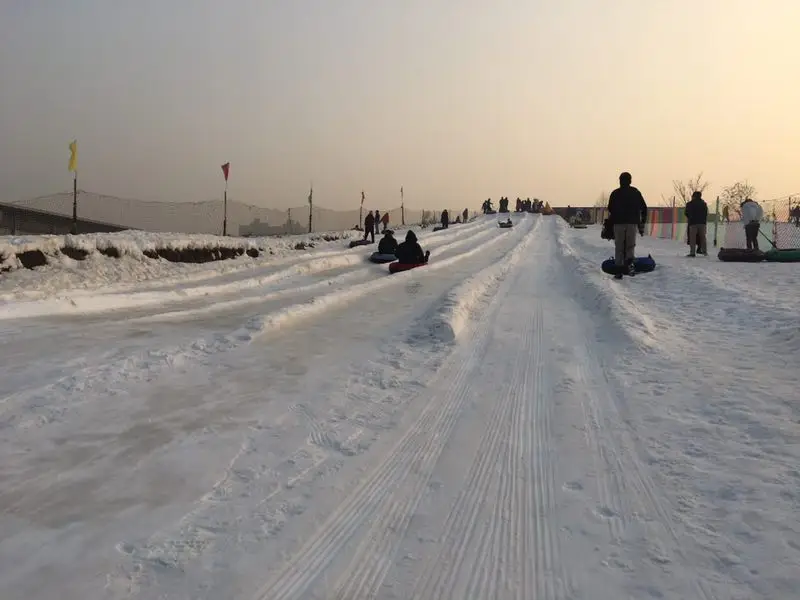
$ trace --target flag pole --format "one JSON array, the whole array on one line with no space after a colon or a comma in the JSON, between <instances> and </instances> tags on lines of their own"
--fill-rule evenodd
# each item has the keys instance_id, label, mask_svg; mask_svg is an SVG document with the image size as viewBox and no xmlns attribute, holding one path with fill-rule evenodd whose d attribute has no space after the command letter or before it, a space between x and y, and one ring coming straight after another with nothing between
<instances>
[{"instance_id":1,"label":"flag pole","mask_svg":"<svg viewBox=\"0 0 800 600\"><path fill-rule=\"evenodd\" d=\"M72 233L77 235L78 231L77 201L77 170L73 177L73 216Z\"/></svg>"},{"instance_id":2,"label":"flag pole","mask_svg":"<svg viewBox=\"0 0 800 600\"><path fill-rule=\"evenodd\" d=\"M73 172L73 217L71 230L73 234L77 235L78 231L77 206L77 183L78 159L77 140L73 140L69 145L70 153L70 158L68 166L69 171Z\"/></svg>"},{"instance_id":3,"label":"flag pole","mask_svg":"<svg viewBox=\"0 0 800 600\"><path fill-rule=\"evenodd\" d=\"M359 225L360 227L363 223L363 206L365 199L365 194L363 189L362 188L361 196L361 200L359 216Z\"/></svg>"},{"instance_id":4,"label":"flag pole","mask_svg":"<svg viewBox=\"0 0 800 600\"><path fill-rule=\"evenodd\" d=\"M224 207L223 228L223 237L227 235L227 180L225 184L224 195Z\"/></svg>"}]
</instances>

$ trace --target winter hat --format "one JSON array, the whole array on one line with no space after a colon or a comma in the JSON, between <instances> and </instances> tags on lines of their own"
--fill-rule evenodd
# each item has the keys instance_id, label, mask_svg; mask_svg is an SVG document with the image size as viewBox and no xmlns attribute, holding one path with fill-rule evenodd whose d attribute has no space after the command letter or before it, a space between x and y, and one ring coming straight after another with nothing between
<instances>
[{"instance_id":1,"label":"winter hat","mask_svg":"<svg viewBox=\"0 0 800 600\"><path fill-rule=\"evenodd\" d=\"M406 241L409 242L416 242L417 238L415 234L411 229L407 233L406 237Z\"/></svg>"}]
</instances>

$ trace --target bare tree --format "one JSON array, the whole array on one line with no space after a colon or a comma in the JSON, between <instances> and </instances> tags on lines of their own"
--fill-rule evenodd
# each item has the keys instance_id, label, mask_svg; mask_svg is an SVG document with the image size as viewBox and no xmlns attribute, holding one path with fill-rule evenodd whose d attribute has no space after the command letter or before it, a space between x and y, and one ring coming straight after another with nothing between
<instances>
[{"instance_id":1,"label":"bare tree","mask_svg":"<svg viewBox=\"0 0 800 600\"><path fill-rule=\"evenodd\" d=\"M757 192L754 186L745 181L739 181L729 186L724 187L720 196L721 206L728 209L731 213L741 215L740 207L741 203L748 198L754 199Z\"/></svg>"},{"instance_id":2,"label":"bare tree","mask_svg":"<svg viewBox=\"0 0 800 600\"><path fill-rule=\"evenodd\" d=\"M701 172L693 178L684 181L682 180L673 180L673 189L675 193L676 199L684 205L688 203L693 193L697 191L704 192L711 183L703 180L703 173Z\"/></svg>"},{"instance_id":3,"label":"bare tree","mask_svg":"<svg viewBox=\"0 0 800 600\"><path fill-rule=\"evenodd\" d=\"M603 208L607 207L608 203L608 197L605 191L602 191L600 196L595 200L593 207Z\"/></svg>"}]
</instances>

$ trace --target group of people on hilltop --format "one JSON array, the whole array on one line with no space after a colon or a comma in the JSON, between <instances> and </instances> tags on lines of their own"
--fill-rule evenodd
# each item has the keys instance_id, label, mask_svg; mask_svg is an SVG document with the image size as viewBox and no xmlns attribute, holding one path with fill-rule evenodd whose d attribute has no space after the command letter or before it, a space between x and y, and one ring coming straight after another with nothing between
<instances>
[{"instance_id":1,"label":"group of people on hilltop","mask_svg":"<svg viewBox=\"0 0 800 600\"><path fill-rule=\"evenodd\" d=\"M535 199L531 200L530 198L522 199L517 197L515 207L515 212L520 212L539 213L543 212L544 206L544 201ZM492 199L490 197L482 203L482 212L485 214L492 214L496 211L494 211ZM499 212L503 213L508 212L508 207L509 201L508 197L501 197L499 201Z\"/></svg>"},{"instance_id":2,"label":"group of people on hilltop","mask_svg":"<svg viewBox=\"0 0 800 600\"><path fill-rule=\"evenodd\" d=\"M615 240L615 278L619 279L626 275L635 275L634 254L636 243L636 234L644 235L648 211L646 203L640 191L632 185L632 175L624 171L619 177L620 186L610 194L607 207L609 215L604 224L602 237ZM698 252L702 255L707 255L707 235L708 205L702 197L702 191L694 191L683 212L688 220L687 240L689 247L689 257L695 257ZM744 226L747 250L759 250L758 237L763 210L759 204L750 198L746 198L740 205L742 222Z\"/></svg>"},{"instance_id":3,"label":"group of people on hilltop","mask_svg":"<svg viewBox=\"0 0 800 600\"><path fill-rule=\"evenodd\" d=\"M540 200L527 198L523 200L518 197L516 200L516 206L515 211L520 212L541 213L543 209L544 205L544 201Z\"/></svg>"}]
</instances>

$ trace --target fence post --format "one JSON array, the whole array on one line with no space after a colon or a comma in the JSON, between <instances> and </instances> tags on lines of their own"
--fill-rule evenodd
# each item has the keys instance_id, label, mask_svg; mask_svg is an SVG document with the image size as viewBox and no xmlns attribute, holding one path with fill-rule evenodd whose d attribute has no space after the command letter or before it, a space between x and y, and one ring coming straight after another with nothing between
<instances>
[{"instance_id":1,"label":"fence post","mask_svg":"<svg viewBox=\"0 0 800 600\"><path fill-rule=\"evenodd\" d=\"M772 237L773 247L778 250L778 219L776 211L775 206L773 206L773 214ZM791 200L788 201L791 203Z\"/></svg>"},{"instance_id":2,"label":"fence post","mask_svg":"<svg viewBox=\"0 0 800 600\"><path fill-rule=\"evenodd\" d=\"M720 200L718 195L716 199L714 230L713 245L716 249L718 242L718 228L720 217Z\"/></svg>"},{"instance_id":3,"label":"fence post","mask_svg":"<svg viewBox=\"0 0 800 600\"><path fill-rule=\"evenodd\" d=\"M677 214L676 207L676 199L674 195L672 198L671 222L671 239L675 240L676 239L675 235Z\"/></svg>"}]
</instances>

